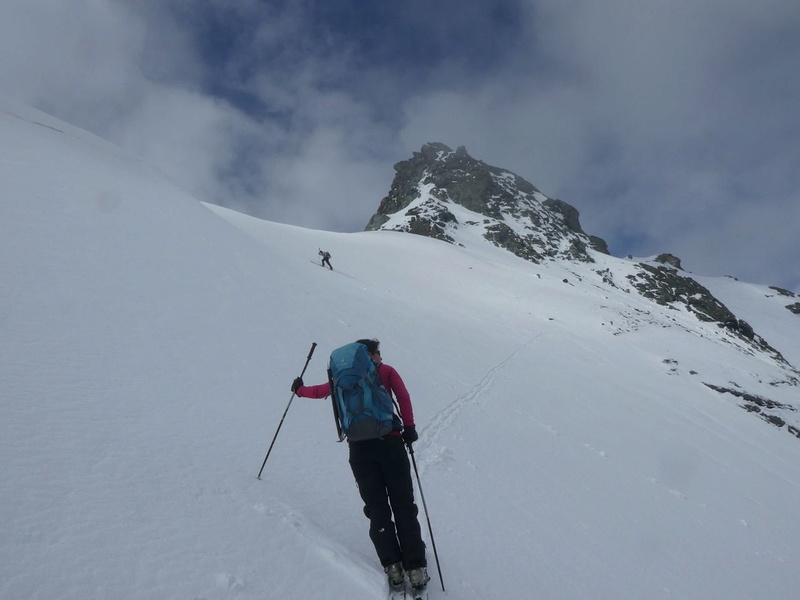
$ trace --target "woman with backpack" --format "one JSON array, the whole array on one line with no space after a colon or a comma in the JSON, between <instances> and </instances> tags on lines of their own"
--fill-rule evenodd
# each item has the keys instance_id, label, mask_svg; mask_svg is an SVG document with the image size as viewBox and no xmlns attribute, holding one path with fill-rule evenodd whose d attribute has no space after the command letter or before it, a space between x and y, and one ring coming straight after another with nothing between
<instances>
[{"instance_id":1,"label":"woman with backpack","mask_svg":"<svg viewBox=\"0 0 800 600\"><path fill-rule=\"evenodd\" d=\"M395 422L395 427L380 437L355 441L349 440L349 462L364 504L364 513L370 521L370 537L393 590L402 590L405 570L408 574L409 581L415 592L423 590L429 580L425 552L414 494L410 465L404 444L410 445L418 439L410 396L402 379L394 368L382 362L379 341L374 339L360 339L356 343L365 346L384 389L397 400L403 425ZM299 397L323 399L330 395L332 382L307 387L299 376L294 381L291 388Z\"/></svg>"}]
</instances>

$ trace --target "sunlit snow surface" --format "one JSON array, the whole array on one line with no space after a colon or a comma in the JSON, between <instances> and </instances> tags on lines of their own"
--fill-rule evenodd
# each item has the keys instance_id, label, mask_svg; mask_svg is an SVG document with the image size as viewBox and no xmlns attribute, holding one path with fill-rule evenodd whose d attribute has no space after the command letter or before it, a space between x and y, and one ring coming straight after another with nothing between
<instances>
[{"instance_id":1,"label":"sunlit snow surface","mask_svg":"<svg viewBox=\"0 0 800 600\"><path fill-rule=\"evenodd\" d=\"M381 599L385 587L347 461L346 444L337 444L329 402L294 398L261 481L255 477L291 396L288 385L301 371L312 342L319 343L304 379L322 383L329 350L360 337L379 337L385 361L399 369L412 395L420 437L415 451L448 593L442 594L430 543L431 599L529 598L592 600L795 598L800 585L800 440L741 409L736 397L711 391L704 383L745 390L797 408L798 387L785 384L792 371L739 347L713 326L686 312L662 308L625 289L632 262L598 255L598 264L529 263L488 245L464 248L399 232L329 233L262 221L195 201L156 171L97 138L21 106L0 109L0 452L0 599ZM800 364L799 320L769 288L726 279L698 278L794 365ZM334 273L315 265L319 248L331 251ZM618 287L606 286L595 270L610 268Z\"/></svg>"}]
</instances>

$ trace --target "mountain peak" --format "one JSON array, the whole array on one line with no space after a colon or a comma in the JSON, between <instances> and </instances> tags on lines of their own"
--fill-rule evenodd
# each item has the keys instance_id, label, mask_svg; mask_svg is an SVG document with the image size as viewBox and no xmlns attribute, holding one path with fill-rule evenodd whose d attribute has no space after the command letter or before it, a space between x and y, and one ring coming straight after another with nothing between
<instances>
[{"instance_id":1,"label":"mountain peak","mask_svg":"<svg viewBox=\"0 0 800 600\"><path fill-rule=\"evenodd\" d=\"M592 262L588 248L607 254L609 250L604 240L587 234L581 229L578 210L564 201L547 197L532 184L513 172L489 165L469 155L465 147L460 145L455 151L441 142L428 142L410 158L395 165L396 174L388 196L382 199L378 210L369 221L366 230L385 230L404 231L438 239L463 246L475 239L475 233L493 245L507 250L524 259L537 263L548 258L566 258Z\"/></svg>"}]
</instances>

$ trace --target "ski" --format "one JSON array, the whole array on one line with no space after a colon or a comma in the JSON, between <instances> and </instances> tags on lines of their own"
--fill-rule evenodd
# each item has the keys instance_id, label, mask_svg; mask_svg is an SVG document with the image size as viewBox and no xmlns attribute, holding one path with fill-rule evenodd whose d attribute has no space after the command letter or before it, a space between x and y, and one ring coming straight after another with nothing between
<instances>
[{"instance_id":1,"label":"ski","mask_svg":"<svg viewBox=\"0 0 800 600\"><path fill-rule=\"evenodd\" d=\"M397 586L389 586L388 600L405 600L409 599L414 600L428 600L427 586L424 586L416 588L411 588L411 592L406 592L406 586L401 584Z\"/></svg>"},{"instance_id":2,"label":"ski","mask_svg":"<svg viewBox=\"0 0 800 600\"><path fill-rule=\"evenodd\" d=\"M402 584L395 586L390 585L389 589L388 600L406 600L406 595L405 586Z\"/></svg>"},{"instance_id":3,"label":"ski","mask_svg":"<svg viewBox=\"0 0 800 600\"><path fill-rule=\"evenodd\" d=\"M412 588L412 596L413 600L428 600L427 586L420 586L422 587Z\"/></svg>"}]
</instances>

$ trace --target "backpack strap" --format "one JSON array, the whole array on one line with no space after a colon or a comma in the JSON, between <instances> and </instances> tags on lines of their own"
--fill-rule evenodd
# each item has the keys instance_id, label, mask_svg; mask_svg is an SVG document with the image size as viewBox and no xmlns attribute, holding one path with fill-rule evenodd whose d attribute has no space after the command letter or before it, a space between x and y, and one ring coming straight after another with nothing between
<instances>
[{"instance_id":1,"label":"backpack strap","mask_svg":"<svg viewBox=\"0 0 800 600\"><path fill-rule=\"evenodd\" d=\"M331 394L332 405L335 423L337 432L338 442L344 442L345 436L341 426L341 417L339 411L338 403L334 386L332 373L330 365L327 370L329 383Z\"/></svg>"}]
</instances>

